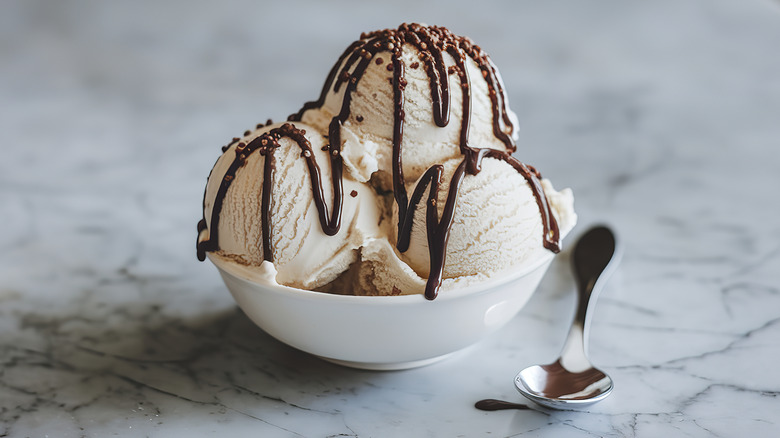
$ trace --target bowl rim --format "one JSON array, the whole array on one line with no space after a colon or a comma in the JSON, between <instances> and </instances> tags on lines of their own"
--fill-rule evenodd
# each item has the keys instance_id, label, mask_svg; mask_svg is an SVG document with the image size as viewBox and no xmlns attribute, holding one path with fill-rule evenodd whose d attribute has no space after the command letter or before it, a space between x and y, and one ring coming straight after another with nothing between
<instances>
[{"instance_id":1,"label":"bowl rim","mask_svg":"<svg viewBox=\"0 0 780 438\"><path fill-rule=\"evenodd\" d=\"M295 298L330 302L334 303L389 306L394 305L406 305L419 302L430 302L421 294L415 294L392 296L371 296L345 295L301 289L270 282L260 282L241 271L248 269L212 252L208 252L207 257L219 270L250 284L263 287L264 292L290 295ZM550 251L545 251L542 256L520 269L516 271L511 267L503 271L493 278L441 293L435 298L434 302L451 301L466 297L476 296L489 293L496 288L528 275L552 261L556 254Z\"/></svg>"}]
</instances>

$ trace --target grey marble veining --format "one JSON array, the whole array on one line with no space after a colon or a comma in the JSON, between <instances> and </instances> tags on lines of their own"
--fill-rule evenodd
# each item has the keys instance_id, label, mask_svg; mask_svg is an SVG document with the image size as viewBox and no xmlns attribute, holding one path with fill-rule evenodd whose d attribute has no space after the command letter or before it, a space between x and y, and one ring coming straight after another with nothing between
<instances>
[{"instance_id":1,"label":"grey marble veining","mask_svg":"<svg viewBox=\"0 0 780 438\"><path fill-rule=\"evenodd\" d=\"M357 436L527 436L572 437L605 436L776 436L780 431L780 220L780 172L780 2L765 0L698 0L631 2L613 0L486 3L479 7L405 1L377 3L308 2L265 4L237 1L214 4L179 2L16 1L4 2L0 16L0 250L0 436L155 436ZM213 267L195 260L195 230L205 177L226 140L270 116L278 121L316 95L332 61L361 32L413 20L440 24L472 37L498 64L522 126L518 158L536 166L559 187L573 187L582 230L592 222L612 222L626 245L623 264L600 298L592 326L591 358L617 381L614 395L584 411L477 411L472 405L482 397L523 402L512 386L513 374L527 365L555 358L574 309L567 252L556 261L537 294L509 325L481 344L433 366L398 372L366 372L334 366L283 345L255 327L235 306Z\"/></svg>"}]
</instances>

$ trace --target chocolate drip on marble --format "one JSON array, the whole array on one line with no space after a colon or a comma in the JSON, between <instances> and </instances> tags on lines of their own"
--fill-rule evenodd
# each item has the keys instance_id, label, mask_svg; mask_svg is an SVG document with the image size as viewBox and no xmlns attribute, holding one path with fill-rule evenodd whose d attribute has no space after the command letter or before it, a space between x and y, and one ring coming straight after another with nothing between
<instances>
[{"instance_id":1,"label":"chocolate drip on marble","mask_svg":"<svg viewBox=\"0 0 780 438\"><path fill-rule=\"evenodd\" d=\"M275 151L280 147L279 140L286 137L294 141L301 150L301 156L305 159L310 177L314 201L322 230L328 235L335 235L340 228L343 196L342 173L342 159L338 153L330 153L330 160L333 189L333 207L329 210L325 200L321 171L316 161L310 142L305 136L306 132L289 123L285 124L260 135L247 144L239 142L234 149L235 157L222 179L215 198L211 216L208 239L198 243L198 257L201 261L205 259L205 252L219 250L219 221L222 208L227 192L239 169L244 166L250 155L257 152L265 156L263 168L263 185L261 197L261 219L263 256L264 260L273 262L273 255L269 225L270 221L270 207L275 166ZM198 232L206 228L205 216L198 224Z\"/></svg>"},{"instance_id":2,"label":"chocolate drip on marble","mask_svg":"<svg viewBox=\"0 0 780 438\"><path fill-rule=\"evenodd\" d=\"M475 408L485 411L489 411L508 410L512 409L517 410L528 410L531 408L524 404L517 403L494 399L485 399L479 401L475 403Z\"/></svg>"}]
</instances>

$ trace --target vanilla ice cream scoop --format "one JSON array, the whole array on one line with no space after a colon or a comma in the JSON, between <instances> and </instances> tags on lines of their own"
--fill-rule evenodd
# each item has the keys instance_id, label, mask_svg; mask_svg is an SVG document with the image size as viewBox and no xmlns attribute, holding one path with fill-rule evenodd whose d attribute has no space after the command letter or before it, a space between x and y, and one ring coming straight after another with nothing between
<instances>
[{"instance_id":1,"label":"vanilla ice cream scoop","mask_svg":"<svg viewBox=\"0 0 780 438\"><path fill-rule=\"evenodd\" d=\"M313 289L331 281L357 259L357 251L366 239L374 237L380 215L373 190L368 186L343 176L337 161L333 165L322 135L304 124L292 125L287 123L261 127L226 146L210 174L204 197L204 218L200 226L198 249L200 259L204 258L206 250L245 266L258 266L265 261L274 263L279 283L300 288Z\"/></svg>"},{"instance_id":2,"label":"vanilla ice cream scoop","mask_svg":"<svg viewBox=\"0 0 780 438\"><path fill-rule=\"evenodd\" d=\"M499 72L485 54L467 38L454 35L445 28L405 23L398 28L363 34L360 40L349 47L331 71L319 101L308 103L293 119L302 120L339 139L345 163L361 181L366 181L376 172L390 172L396 159L393 149L403 149L402 174L410 181L416 180L432 165L460 156L465 136L469 144L507 151L514 151L516 115L510 110Z\"/></svg>"},{"instance_id":3,"label":"vanilla ice cream scoop","mask_svg":"<svg viewBox=\"0 0 780 438\"><path fill-rule=\"evenodd\" d=\"M547 179L529 183L529 174L535 177L533 169L518 170L513 166L521 166L519 162L505 155L502 159L488 158L482 159L480 171L473 175L463 175L453 209L445 257L441 274L443 279L476 276L491 276L511 268L533 262L550 250L545 247L545 218L541 213L535 191L543 190L545 197L557 219L560 232L566 234L577 220L573 208L573 197L569 188L557 193ZM422 204L414 212L407 250L400 257L423 278L430 278L432 266L426 224L429 214L428 207ZM435 210L439 218L445 216L450 186L459 168L464 165L462 159L451 159L442 164L442 183L435 197L428 197L429 203L435 199ZM426 182L419 179L410 189Z\"/></svg>"}]
</instances>

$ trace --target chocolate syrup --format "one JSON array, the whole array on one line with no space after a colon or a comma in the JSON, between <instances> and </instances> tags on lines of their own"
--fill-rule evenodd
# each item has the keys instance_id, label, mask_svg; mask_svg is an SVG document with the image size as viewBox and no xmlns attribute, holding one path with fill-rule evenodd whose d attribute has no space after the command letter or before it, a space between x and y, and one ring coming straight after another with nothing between
<instances>
[{"instance_id":1,"label":"chocolate syrup","mask_svg":"<svg viewBox=\"0 0 780 438\"><path fill-rule=\"evenodd\" d=\"M514 409L521 410L527 410L531 409L528 405L521 404L505 401L494 399L485 399L479 401L475 403L475 407L480 410L487 411L493 411Z\"/></svg>"},{"instance_id":2,"label":"chocolate syrup","mask_svg":"<svg viewBox=\"0 0 780 438\"><path fill-rule=\"evenodd\" d=\"M343 199L341 147L341 127L350 115L352 94L377 53L390 52L387 70L392 72L393 102L393 187L395 201L398 207L398 251L405 252L409 246L413 217L427 190L426 209L426 230L429 244L430 272L424 295L430 300L436 297L441 284L447 244L460 185L465 176L480 173L482 160L486 157L506 161L527 181L537 201L542 218L544 247L554 252L560 251L560 236L558 226L540 183L541 176L535 169L520 162L509 154L517 149L510 135L514 128L510 119L504 90L495 66L485 53L467 38L455 36L443 27L427 27L416 24L403 24L397 29L388 29L364 34L344 51L329 73L318 99L307 103L296 113L288 117L290 122L300 121L306 111L322 107L328 94L337 92L345 85L340 111L331 121L328 130L334 196L332 209L328 218L318 166L311 153L307 160L321 225L325 234L334 235L339 231ZM437 204L438 194L442 181L443 167L435 164L425 172L409 198L405 184L401 146L404 134L405 72L401 56L404 45L416 46L429 80L434 123L441 128L449 124L451 95L448 75L456 72L463 96L459 146L463 159L452 178L440 218ZM492 105L493 133L504 144L507 151L471 146L468 141L471 110L471 83L466 63L470 57L478 66L487 86ZM218 250L217 226L222 202L232 177L243 162L237 157L225 176L216 198L212 214L209 240L198 244L198 258L204 260L206 251ZM265 166L262 213L264 258L270 260L270 237L267 229L268 209L266 199L269 195L273 169L273 151L271 147ZM310 146L299 129L287 124L259 137L246 146L249 154L258 148L253 144L263 137L277 146L280 136L292 137L302 149ZM455 66L445 67L443 55L446 51L455 61ZM199 232L205 228L205 219L198 224ZM374 64L383 63L378 56Z\"/></svg>"},{"instance_id":3,"label":"chocolate syrup","mask_svg":"<svg viewBox=\"0 0 780 438\"><path fill-rule=\"evenodd\" d=\"M342 171L342 157L337 153L330 153L330 160L333 189L333 205L328 215L328 208L324 198L324 188L321 179L321 173L309 141L305 136L305 131L297 128L289 122L262 134L247 144L238 143L234 149L235 157L222 179L215 198L210 222L209 239L198 243L198 258L205 261L205 252L219 250L218 239L219 221L223 203L229 188L238 170L245 165L246 161L251 154L257 152L265 156L261 205L262 243L264 260L273 262L273 252L271 247L270 218L270 205L275 166L274 151L280 147L279 140L284 137L292 139L301 149L301 155L306 161L311 181L313 195L321 227L327 235L335 235L340 228L343 196ZM198 233L207 227L205 218L198 223Z\"/></svg>"}]
</instances>

